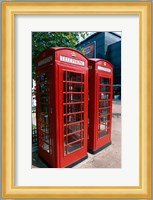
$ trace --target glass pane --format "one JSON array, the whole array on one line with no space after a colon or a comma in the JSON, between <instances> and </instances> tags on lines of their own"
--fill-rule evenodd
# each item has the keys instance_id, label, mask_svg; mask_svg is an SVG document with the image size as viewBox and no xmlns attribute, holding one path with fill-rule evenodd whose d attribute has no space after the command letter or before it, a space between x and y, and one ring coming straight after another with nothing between
<instances>
[{"instance_id":1,"label":"glass pane","mask_svg":"<svg viewBox=\"0 0 153 200\"><path fill-rule=\"evenodd\" d=\"M100 138L108 134L108 132L109 131L105 130L101 132L99 132L99 138Z\"/></svg>"},{"instance_id":2,"label":"glass pane","mask_svg":"<svg viewBox=\"0 0 153 200\"><path fill-rule=\"evenodd\" d=\"M67 153L66 150L66 146L64 146L64 155L68 154Z\"/></svg>"},{"instance_id":3,"label":"glass pane","mask_svg":"<svg viewBox=\"0 0 153 200\"><path fill-rule=\"evenodd\" d=\"M67 103L67 94L64 94L64 97L63 102L66 103Z\"/></svg>"},{"instance_id":4,"label":"glass pane","mask_svg":"<svg viewBox=\"0 0 153 200\"><path fill-rule=\"evenodd\" d=\"M81 102L84 101L84 95L82 94L64 94L64 100L63 98L65 104L66 103L77 102Z\"/></svg>"},{"instance_id":5,"label":"glass pane","mask_svg":"<svg viewBox=\"0 0 153 200\"><path fill-rule=\"evenodd\" d=\"M110 109L108 108L100 110L99 111L99 115L107 114L110 113Z\"/></svg>"},{"instance_id":6,"label":"glass pane","mask_svg":"<svg viewBox=\"0 0 153 200\"><path fill-rule=\"evenodd\" d=\"M67 72L65 71L64 70L63 77L64 82L66 79Z\"/></svg>"},{"instance_id":7,"label":"glass pane","mask_svg":"<svg viewBox=\"0 0 153 200\"><path fill-rule=\"evenodd\" d=\"M48 96L45 94L44 94L40 96L40 102L44 103L48 103Z\"/></svg>"},{"instance_id":8,"label":"glass pane","mask_svg":"<svg viewBox=\"0 0 153 200\"><path fill-rule=\"evenodd\" d=\"M67 83L65 82L63 82L63 92L66 92L67 90Z\"/></svg>"},{"instance_id":9,"label":"glass pane","mask_svg":"<svg viewBox=\"0 0 153 200\"><path fill-rule=\"evenodd\" d=\"M68 81L81 82L81 74L79 73L67 72L67 77L68 75L67 79Z\"/></svg>"},{"instance_id":10,"label":"glass pane","mask_svg":"<svg viewBox=\"0 0 153 200\"><path fill-rule=\"evenodd\" d=\"M64 135L68 134L67 133L67 131L65 130L67 130L65 125L64 128Z\"/></svg>"},{"instance_id":11,"label":"glass pane","mask_svg":"<svg viewBox=\"0 0 153 200\"><path fill-rule=\"evenodd\" d=\"M67 86L67 92L83 92L84 90L84 84L78 84L72 83L68 83Z\"/></svg>"},{"instance_id":12,"label":"glass pane","mask_svg":"<svg viewBox=\"0 0 153 200\"><path fill-rule=\"evenodd\" d=\"M75 132L81 130L85 129L84 128L84 123L83 122L81 123L67 126L66 125L65 123L64 128L64 135ZM83 132L82 130L82 137L84 137Z\"/></svg>"},{"instance_id":13,"label":"glass pane","mask_svg":"<svg viewBox=\"0 0 153 200\"><path fill-rule=\"evenodd\" d=\"M69 103L74 102L80 102L84 101L84 95L82 94L67 94L68 101Z\"/></svg>"},{"instance_id":14,"label":"glass pane","mask_svg":"<svg viewBox=\"0 0 153 200\"><path fill-rule=\"evenodd\" d=\"M48 125L46 124L42 124L42 130L46 133L48 133Z\"/></svg>"},{"instance_id":15,"label":"glass pane","mask_svg":"<svg viewBox=\"0 0 153 200\"><path fill-rule=\"evenodd\" d=\"M67 112L67 107L68 106L64 105L64 114L68 113Z\"/></svg>"},{"instance_id":16,"label":"glass pane","mask_svg":"<svg viewBox=\"0 0 153 200\"><path fill-rule=\"evenodd\" d=\"M77 142L68 146L68 152L71 152L81 147L81 142Z\"/></svg>"},{"instance_id":17,"label":"glass pane","mask_svg":"<svg viewBox=\"0 0 153 200\"><path fill-rule=\"evenodd\" d=\"M110 120L110 115L108 115L106 116L100 117L99 119L99 123L104 122Z\"/></svg>"},{"instance_id":18,"label":"glass pane","mask_svg":"<svg viewBox=\"0 0 153 200\"><path fill-rule=\"evenodd\" d=\"M42 138L45 142L49 144L49 135L45 134L44 135L43 133Z\"/></svg>"},{"instance_id":19,"label":"glass pane","mask_svg":"<svg viewBox=\"0 0 153 200\"><path fill-rule=\"evenodd\" d=\"M67 137L64 137L64 144L67 145Z\"/></svg>"},{"instance_id":20,"label":"glass pane","mask_svg":"<svg viewBox=\"0 0 153 200\"><path fill-rule=\"evenodd\" d=\"M106 107L110 106L110 101L101 101L103 102L99 102L99 108Z\"/></svg>"},{"instance_id":21,"label":"glass pane","mask_svg":"<svg viewBox=\"0 0 153 200\"><path fill-rule=\"evenodd\" d=\"M99 131L102 131L109 128L110 124L111 123L105 122L100 124L99 125Z\"/></svg>"},{"instance_id":22,"label":"glass pane","mask_svg":"<svg viewBox=\"0 0 153 200\"><path fill-rule=\"evenodd\" d=\"M40 78L40 82L47 82L47 77L46 73L42 73L39 77L40 77L39 80Z\"/></svg>"},{"instance_id":23,"label":"glass pane","mask_svg":"<svg viewBox=\"0 0 153 200\"><path fill-rule=\"evenodd\" d=\"M41 116L42 122L47 123L48 123L48 115L44 114L41 114Z\"/></svg>"},{"instance_id":24,"label":"glass pane","mask_svg":"<svg viewBox=\"0 0 153 200\"><path fill-rule=\"evenodd\" d=\"M104 78L100 77L100 84L109 84L110 83L109 80L111 79L107 78Z\"/></svg>"},{"instance_id":25,"label":"glass pane","mask_svg":"<svg viewBox=\"0 0 153 200\"><path fill-rule=\"evenodd\" d=\"M43 93L47 92L47 84L40 84L40 92Z\"/></svg>"},{"instance_id":26,"label":"glass pane","mask_svg":"<svg viewBox=\"0 0 153 200\"><path fill-rule=\"evenodd\" d=\"M100 100L109 99L110 99L110 94L108 94L100 93L99 98Z\"/></svg>"},{"instance_id":27,"label":"glass pane","mask_svg":"<svg viewBox=\"0 0 153 200\"><path fill-rule=\"evenodd\" d=\"M109 92L110 91L110 87L108 86L100 86L100 91L103 92Z\"/></svg>"},{"instance_id":28,"label":"glass pane","mask_svg":"<svg viewBox=\"0 0 153 200\"><path fill-rule=\"evenodd\" d=\"M81 139L81 135L80 132L69 136L68 137L68 143L74 142L75 141Z\"/></svg>"},{"instance_id":29,"label":"glass pane","mask_svg":"<svg viewBox=\"0 0 153 200\"><path fill-rule=\"evenodd\" d=\"M83 129L83 122L81 123L79 123L71 125L68 126L68 133L76 132L77 131Z\"/></svg>"},{"instance_id":30,"label":"glass pane","mask_svg":"<svg viewBox=\"0 0 153 200\"><path fill-rule=\"evenodd\" d=\"M49 152L49 145L44 142L42 143L42 147L45 151Z\"/></svg>"},{"instance_id":31,"label":"glass pane","mask_svg":"<svg viewBox=\"0 0 153 200\"><path fill-rule=\"evenodd\" d=\"M41 112L48 113L48 105L42 104L41 105Z\"/></svg>"},{"instance_id":32,"label":"glass pane","mask_svg":"<svg viewBox=\"0 0 153 200\"><path fill-rule=\"evenodd\" d=\"M68 105L67 106L67 113L71 113L75 112L84 111L84 104L70 104Z\"/></svg>"},{"instance_id":33,"label":"glass pane","mask_svg":"<svg viewBox=\"0 0 153 200\"><path fill-rule=\"evenodd\" d=\"M67 116L67 123L70 123L79 121L83 120L81 118L82 114L75 114Z\"/></svg>"},{"instance_id":34,"label":"glass pane","mask_svg":"<svg viewBox=\"0 0 153 200\"><path fill-rule=\"evenodd\" d=\"M64 124L65 126L67 122L66 119L68 117L64 116Z\"/></svg>"}]
</instances>

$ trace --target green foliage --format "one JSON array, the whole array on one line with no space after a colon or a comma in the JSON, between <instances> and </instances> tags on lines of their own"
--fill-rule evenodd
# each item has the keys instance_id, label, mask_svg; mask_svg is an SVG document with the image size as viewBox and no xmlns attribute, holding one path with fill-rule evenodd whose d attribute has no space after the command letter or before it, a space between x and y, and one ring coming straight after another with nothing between
<instances>
[{"instance_id":1,"label":"green foliage","mask_svg":"<svg viewBox=\"0 0 153 200\"><path fill-rule=\"evenodd\" d=\"M80 38L82 38L84 39L88 33L89 32L33 32L32 35L32 78L36 79L35 78L35 59L37 55L45 49L49 47L68 47L75 48L75 45L79 42Z\"/></svg>"}]
</instances>

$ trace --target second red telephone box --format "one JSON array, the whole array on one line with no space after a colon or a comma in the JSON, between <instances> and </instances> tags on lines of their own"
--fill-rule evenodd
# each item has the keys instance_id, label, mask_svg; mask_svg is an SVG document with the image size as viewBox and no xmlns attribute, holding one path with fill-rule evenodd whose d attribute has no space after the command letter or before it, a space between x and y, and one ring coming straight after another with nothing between
<instances>
[{"instance_id":1,"label":"second red telephone box","mask_svg":"<svg viewBox=\"0 0 153 200\"><path fill-rule=\"evenodd\" d=\"M38 152L40 157L52 167L62 168L63 167L69 167L86 158L87 158L87 135L88 113L88 70L87 59L84 55L74 49L64 48L49 48L40 53L36 60L37 67L36 70L36 88L37 112L38 146Z\"/></svg>"},{"instance_id":2,"label":"second red telephone box","mask_svg":"<svg viewBox=\"0 0 153 200\"><path fill-rule=\"evenodd\" d=\"M105 60L97 59L89 59L88 63L89 71L89 113L88 140L88 150L89 152L94 154L111 144L111 138L112 116L112 87L113 79L112 64Z\"/></svg>"}]
</instances>

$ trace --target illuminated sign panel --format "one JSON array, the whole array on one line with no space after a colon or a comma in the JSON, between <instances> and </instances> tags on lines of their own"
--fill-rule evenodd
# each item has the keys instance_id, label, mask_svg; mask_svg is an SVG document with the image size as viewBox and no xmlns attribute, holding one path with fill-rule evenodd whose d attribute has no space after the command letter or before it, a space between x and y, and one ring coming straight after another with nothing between
<instances>
[{"instance_id":1,"label":"illuminated sign panel","mask_svg":"<svg viewBox=\"0 0 153 200\"><path fill-rule=\"evenodd\" d=\"M103 66L98 66L98 69L106 72L111 72L111 69L107 68Z\"/></svg>"},{"instance_id":2,"label":"illuminated sign panel","mask_svg":"<svg viewBox=\"0 0 153 200\"><path fill-rule=\"evenodd\" d=\"M84 61L79 60L72 58L71 58L64 56L60 56L60 61L66 62L78 65L84 66L85 65Z\"/></svg>"},{"instance_id":3,"label":"illuminated sign panel","mask_svg":"<svg viewBox=\"0 0 153 200\"><path fill-rule=\"evenodd\" d=\"M38 62L38 66L40 66L48 63L52 61L52 56L48 56L50 57L47 57L42 60Z\"/></svg>"}]
</instances>

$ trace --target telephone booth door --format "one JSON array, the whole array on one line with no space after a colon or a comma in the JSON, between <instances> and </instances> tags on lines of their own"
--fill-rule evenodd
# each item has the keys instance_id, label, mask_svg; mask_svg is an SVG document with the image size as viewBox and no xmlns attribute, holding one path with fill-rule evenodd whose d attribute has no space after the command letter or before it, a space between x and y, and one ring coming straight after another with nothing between
<instances>
[{"instance_id":1,"label":"telephone booth door","mask_svg":"<svg viewBox=\"0 0 153 200\"><path fill-rule=\"evenodd\" d=\"M62 142L61 149L61 164L62 166L66 166L70 163L74 163L74 161L78 161L80 157L81 158L86 158L87 156L87 108L88 110L87 103L88 99L87 98L87 91L88 93L87 85L88 79L86 75L87 75L87 71L80 68L79 69L75 69L74 67L67 66L63 66L61 67L60 68L60 87L62 90L62 92L60 92L61 106L62 106L60 119L62 126L61 125L62 128L60 132L61 134L61 144Z\"/></svg>"},{"instance_id":2,"label":"telephone booth door","mask_svg":"<svg viewBox=\"0 0 153 200\"><path fill-rule=\"evenodd\" d=\"M37 96L37 113L38 135L38 141L39 145L38 152L40 157L51 167L61 168L64 167L70 167L87 158L87 137L88 105L88 67L87 63L88 61L86 57L78 51L74 50L75 49L60 47L62 48L49 48L45 50L39 54L36 60L37 66L36 72Z\"/></svg>"},{"instance_id":3,"label":"telephone booth door","mask_svg":"<svg viewBox=\"0 0 153 200\"><path fill-rule=\"evenodd\" d=\"M112 116L112 83L113 79L112 72L112 66L109 62L105 60L95 59L90 59L89 62L89 78L90 86L89 96L90 100L89 113L90 124L89 125L89 137L88 144L89 152L94 153L95 153L101 150L107 146L111 144L111 138Z\"/></svg>"}]
</instances>

